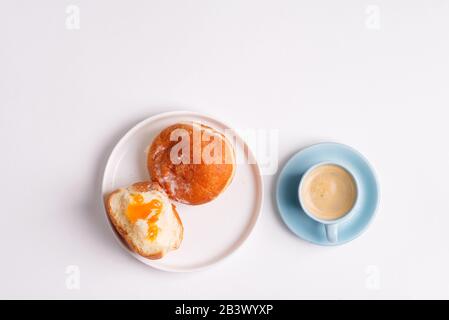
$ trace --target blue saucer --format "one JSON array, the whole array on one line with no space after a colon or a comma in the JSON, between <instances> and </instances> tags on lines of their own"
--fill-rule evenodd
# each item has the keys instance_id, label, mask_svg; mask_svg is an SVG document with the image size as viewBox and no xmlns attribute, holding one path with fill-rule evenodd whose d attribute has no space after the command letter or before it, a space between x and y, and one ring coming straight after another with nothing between
<instances>
[{"instance_id":1,"label":"blue saucer","mask_svg":"<svg viewBox=\"0 0 449 320\"><path fill-rule=\"evenodd\" d=\"M276 196L278 209L283 220L290 230L302 239L320 245L339 245L350 241L356 238L367 228L375 213L378 203L379 195L378 184L372 168L364 157L357 151L345 145L334 143L320 143L301 150L292 157L283 168L279 176L277 185ZM313 220L304 213L299 203L298 196L298 188L301 177L308 168L318 163L326 161L332 162L344 166L352 173L358 184L358 200L352 217L339 225L339 237L336 243L328 242L323 225Z\"/></svg>"}]
</instances>

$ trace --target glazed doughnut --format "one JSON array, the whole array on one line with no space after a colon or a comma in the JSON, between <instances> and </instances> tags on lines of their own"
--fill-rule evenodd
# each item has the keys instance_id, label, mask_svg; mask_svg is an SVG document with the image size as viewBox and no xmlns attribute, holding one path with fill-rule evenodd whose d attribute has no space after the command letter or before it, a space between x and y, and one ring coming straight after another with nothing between
<instances>
[{"instance_id":1,"label":"glazed doughnut","mask_svg":"<svg viewBox=\"0 0 449 320\"><path fill-rule=\"evenodd\" d=\"M227 138L215 129L198 123L177 123L162 130L152 143L148 153L147 166L152 180L160 184L171 199L183 203L193 205L203 204L213 200L224 191L231 182L235 171L235 156L233 147Z\"/></svg>"}]
</instances>

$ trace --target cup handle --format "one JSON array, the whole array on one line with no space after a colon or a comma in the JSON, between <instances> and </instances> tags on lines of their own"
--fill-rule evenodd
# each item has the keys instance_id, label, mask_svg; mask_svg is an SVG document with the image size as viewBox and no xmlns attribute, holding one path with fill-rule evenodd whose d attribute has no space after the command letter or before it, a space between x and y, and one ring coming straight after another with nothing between
<instances>
[{"instance_id":1,"label":"cup handle","mask_svg":"<svg viewBox=\"0 0 449 320\"><path fill-rule=\"evenodd\" d=\"M326 236L329 242L334 243L336 243L338 240L338 224L336 223L332 224L326 224L325 226Z\"/></svg>"}]
</instances>

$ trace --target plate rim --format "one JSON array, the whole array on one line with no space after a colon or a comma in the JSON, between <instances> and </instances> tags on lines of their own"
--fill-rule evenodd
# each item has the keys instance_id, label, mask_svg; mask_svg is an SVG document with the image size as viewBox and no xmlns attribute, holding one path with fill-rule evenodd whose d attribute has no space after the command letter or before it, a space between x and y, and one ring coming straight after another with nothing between
<instances>
[{"instance_id":1,"label":"plate rim","mask_svg":"<svg viewBox=\"0 0 449 320\"><path fill-rule=\"evenodd\" d=\"M111 170L111 160L121 145L125 143L129 138L133 134L149 123L165 118L184 116L195 117L217 123L232 130L236 137L243 142L243 146L254 161L250 164L259 190L256 194L256 206L251 216L251 221L242 233L236 244L232 246L222 255L217 258L198 267L188 268L176 268L164 266L157 263L160 260L153 260L145 258L132 251L123 241L113 226L105 209L103 209L108 224L116 240L120 245L124 249L135 258L145 265L155 269L168 272L185 273L199 271L209 268L225 260L239 250L248 239L252 233L259 219L263 209L264 199L264 183L261 172L260 166L252 150L247 143L234 128L230 126L225 122L218 119L210 115L198 112L186 110L179 110L175 111L161 112L147 117L130 127L121 137L116 143L109 154L106 161L101 182L100 196L104 207L104 203L107 192L105 187L106 181L106 173Z\"/></svg>"},{"instance_id":2,"label":"plate rim","mask_svg":"<svg viewBox=\"0 0 449 320\"><path fill-rule=\"evenodd\" d=\"M276 182L276 206L279 214L284 224L295 236L304 241L311 244L319 246L330 247L338 246L346 244L356 239L362 235L370 226L377 215L379 207L381 195L378 176L376 171L368 160L361 152L350 146L346 144L338 142L332 141L325 141L312 144L304 147L300 149L291 156L285 163L279 173ZM285 169L294 158L299 154L305 151L310 148L319 146L322 145L334 145L345 148L360 157L363 161L368 167L373 176L376 187L377 197L374 209L369 220L365 225L362 230L351 237L347 240L335 243L321 243L310 239L306 239L293 230L290 225L286 222L282 213L281 206L279 200L279 188L283 173Z\"/></svg>"}]
</instances>

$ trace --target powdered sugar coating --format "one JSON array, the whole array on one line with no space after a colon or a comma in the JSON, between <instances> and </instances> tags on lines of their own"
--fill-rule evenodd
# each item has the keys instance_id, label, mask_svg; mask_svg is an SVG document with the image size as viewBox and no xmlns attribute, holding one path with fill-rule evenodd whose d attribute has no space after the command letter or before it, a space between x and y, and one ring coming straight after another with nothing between
<instances>
[{"instance_id":1,"label":"powdered sugar coating","mask_svg":"<svg viewBox=\"0 0 449 320\"><path fill-rule=\"evenodd\" d=\"M164 189L171 199L187 204L200 204L208 202L212 200L220 194L229 184L233 177L235 169L235 162L234 151L228 140L219 132L209 127L199 124L193 123L179 123L168 127L161 132L154 140L149 150L147 163L149 172L152 180L159 183ZM219 140L223 159L222 163L205 163L202 156L200 162L194 163L194 140L193 136L194 128L199 130L200 133ZM188 161L179 163L180 158L171 159L171 149L180 141L171 141L171 135L172 131L181 129L186 131L190 138L190 153L187 159L183 159ZM200 140L201 148L207 148L209 141L204 141Z\"/></svg>"}]
</instances>

